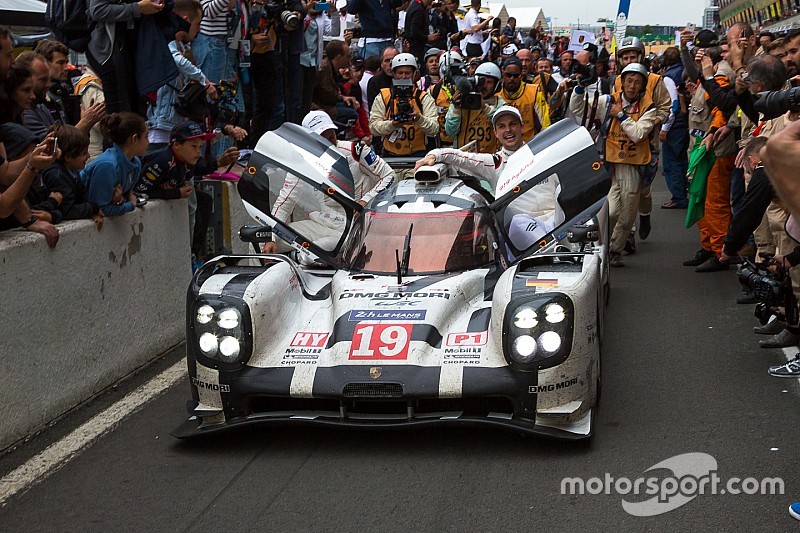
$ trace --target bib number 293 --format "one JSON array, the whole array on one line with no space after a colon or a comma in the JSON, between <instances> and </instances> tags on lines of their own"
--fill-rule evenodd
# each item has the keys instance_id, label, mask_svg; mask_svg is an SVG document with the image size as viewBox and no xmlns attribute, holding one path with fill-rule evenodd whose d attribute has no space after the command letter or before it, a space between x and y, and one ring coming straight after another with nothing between
<instances>
[{"instance_id":1,"label":"bib number 293","mask_svg":"<svg viewBox=\"0 0 800 533\"><path fill-rule=\"evenodd\" d=\"M354 360L403 360L407 359L413 324L359 324L355 326L349 359Z\"/></svg>"}]
</instances>

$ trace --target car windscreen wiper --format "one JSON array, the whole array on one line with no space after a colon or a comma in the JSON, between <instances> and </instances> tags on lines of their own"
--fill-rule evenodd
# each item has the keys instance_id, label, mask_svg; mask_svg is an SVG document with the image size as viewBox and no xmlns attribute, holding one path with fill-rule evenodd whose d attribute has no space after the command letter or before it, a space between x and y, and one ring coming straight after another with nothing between
<instances>
[{"instance_id":1,"label":"car windscreen wiper","mask_svg":"<svg viewBox=\"0 0 800 533\"><path fill-rule=\"evenodd\" d=\"M413 229L413 222L409 227L409 229L404 241L402 256L402 261L400 258L399 250L395 249L396 262L397 268L397 277L398 285L402 285L402 276L407 275L411 248L410 247L410 241Z\"/></svg>"}]
</instances>

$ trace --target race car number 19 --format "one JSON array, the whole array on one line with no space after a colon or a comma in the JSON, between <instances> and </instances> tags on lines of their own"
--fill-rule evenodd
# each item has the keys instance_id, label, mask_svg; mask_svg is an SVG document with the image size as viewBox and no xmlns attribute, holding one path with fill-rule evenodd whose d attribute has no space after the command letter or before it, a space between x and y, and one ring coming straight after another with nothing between
<instances>
[{"instance_id":1,"label":"race car number 19","mask_svg":"<svg viewBox=\"0 0 800 533\"><path fill-rule=\"evenodd\" d=\"M408 355L409 343L413 326L412 324L360 324L355 325L349 360L406 360Z\"/></svg>"}]
</instances>

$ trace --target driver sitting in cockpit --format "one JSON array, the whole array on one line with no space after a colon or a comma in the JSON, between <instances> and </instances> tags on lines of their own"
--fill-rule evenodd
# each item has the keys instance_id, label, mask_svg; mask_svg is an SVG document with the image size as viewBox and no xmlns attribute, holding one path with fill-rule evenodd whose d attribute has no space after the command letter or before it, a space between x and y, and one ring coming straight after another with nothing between
<instances>
[{"instance_id":1,"label":"driver sitting in cockpit","mask_svg":"<svg viewBox=\"0 0 800 533\"><path fill-rule=\"evenodd\" d=\"M484 179L493 187L495 197L501 197L512 184L509 180L498 187L498 180L511 156L524 145L522 134L522 118L519 110L512 106L505 105L497 109L492 118L494 133L502 148L494 154L475 153L445 148L432 150L416 163L415 170L423 166L443 163L460 171L465 174ZM512 244L519 250L524 250L554 229L565 220L565 216L557 200L560 190L559 180L555 174L543 180L527 191L509 205L505 225Z\"/></svg>"},{"instance_id":2,"label":"driver sitting in cockpit","mask_svg":"<svg viewBox=\"0 0 800 533\"><path fill-rule=\"evenodd\" d=\"M344 211L339 204L320 194L289 172L275 202L271 213L274 218L290 226L293 230L310 239L319 247L326 250L332 249L339 240L345 225ZM302 121L302 126L332 143L347 161L354 180L354 200L364 205L380 192L392 185L395 180L395 175L391 167L368 146L346 141L337 141L336 134L337 129L327 112L316 110L308 113ZM290 217L299 199L302 194L317 194L321 210L309 212L309 219L289 223ZM262 253L285 252L289 250L289 246L279 246L277 242L270 242L262 244Z\"/></svg>"}]
</instances>

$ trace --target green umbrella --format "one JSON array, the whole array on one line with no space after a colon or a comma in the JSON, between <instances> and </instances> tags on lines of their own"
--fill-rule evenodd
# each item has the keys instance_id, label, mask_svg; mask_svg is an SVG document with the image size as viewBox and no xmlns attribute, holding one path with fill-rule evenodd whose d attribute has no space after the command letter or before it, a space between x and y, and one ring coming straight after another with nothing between
<instances>
[{"instance_id":1,"label":"green umbrella","mask_svg":"<svg viewBox=\"0 0 800 533\"><path fill-rule=\"evenodd\" d=\"M716 158L713 152L706 153L706 146L702 144L702 138L698 137L689 157L689 164L687 174L691 181L688 190L689 195L687 212L685 222L685 227L689 228L704 216L704 208L706 193L707 179L715 162Z\"/></svg>"}]
</instances>

